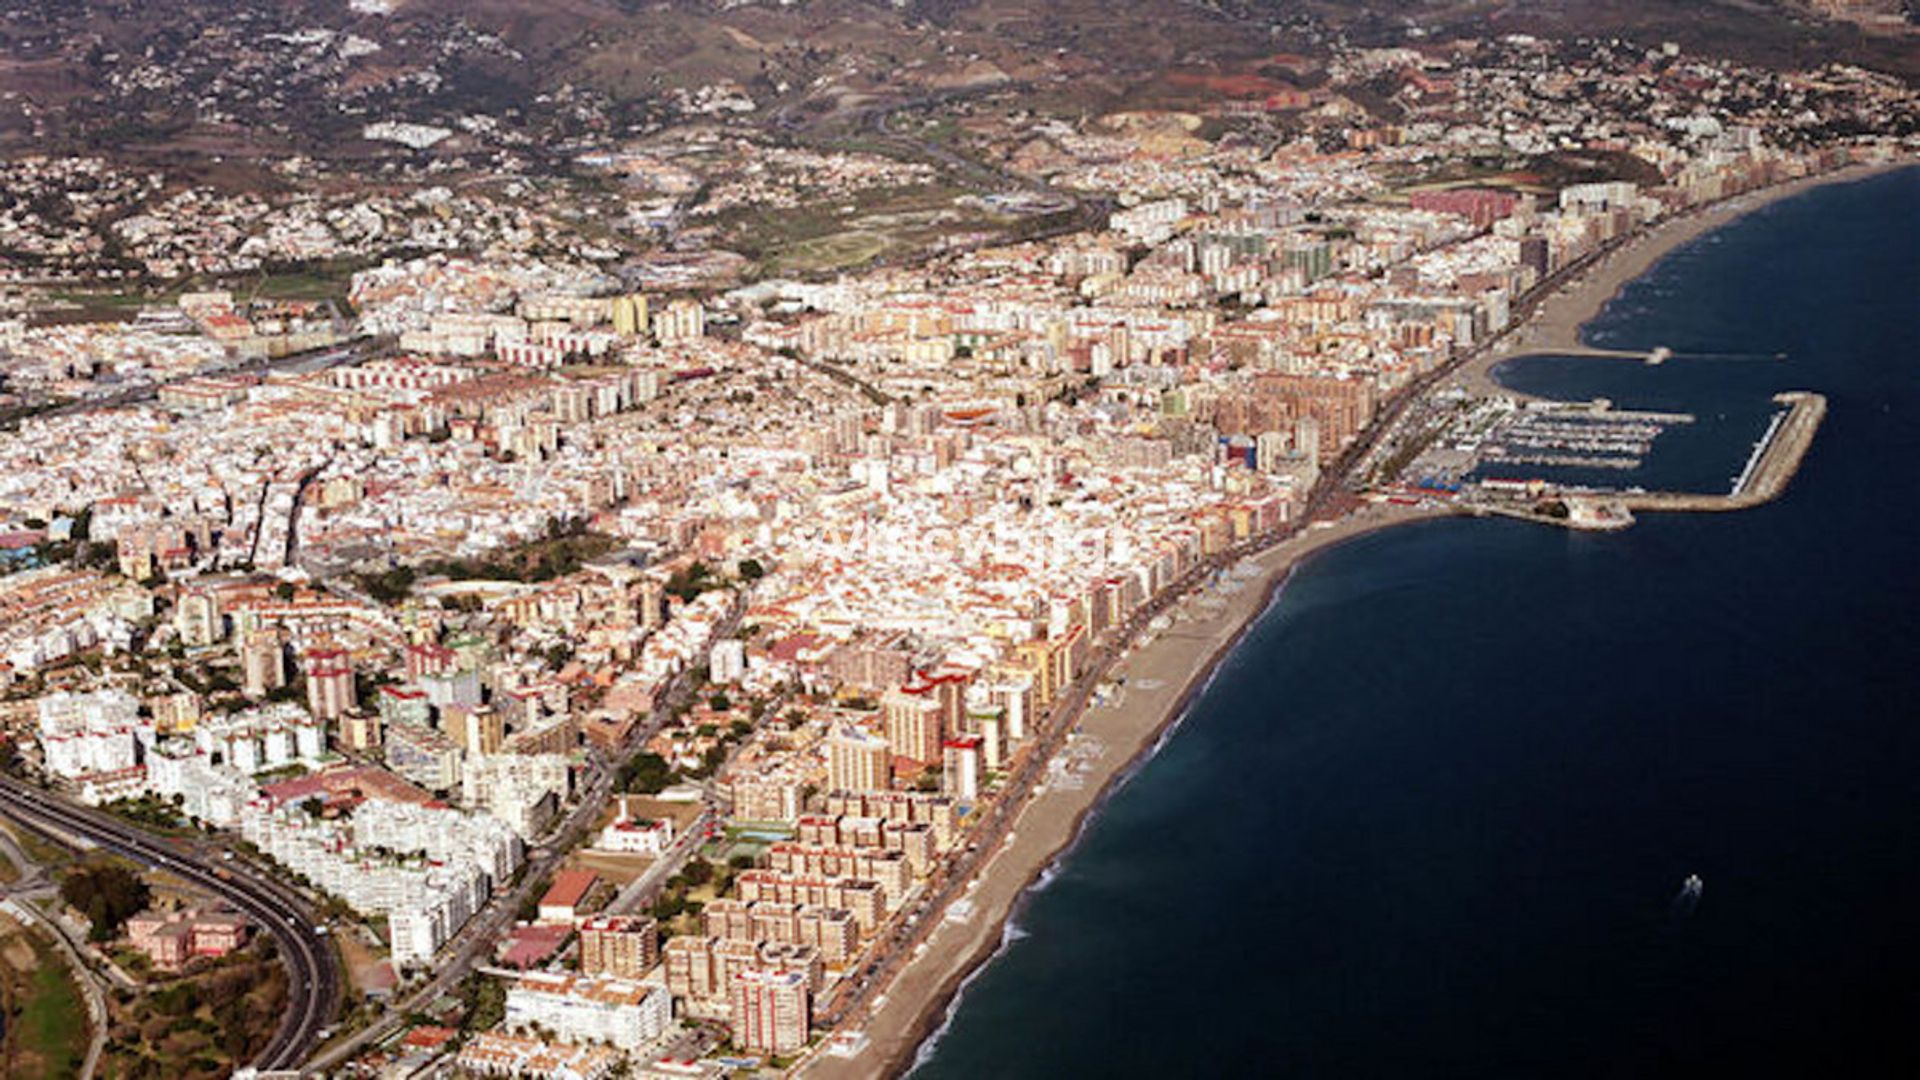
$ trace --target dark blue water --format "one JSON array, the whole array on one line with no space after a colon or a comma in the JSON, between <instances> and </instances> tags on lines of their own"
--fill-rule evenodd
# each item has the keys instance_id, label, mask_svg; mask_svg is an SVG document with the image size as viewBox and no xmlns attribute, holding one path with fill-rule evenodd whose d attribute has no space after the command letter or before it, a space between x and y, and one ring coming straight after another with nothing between
<instances>
[{"instance_id":1,"label":"dark blue water","mask_svg":"<svg viewBox=\"0 0 1920 1080\"><path fill-rule=\"evenodd\" d=\"M1628 290L1591 329L1595 343L1764 357L1661 365L1545 359L1514 364L1508 382L1530 391L1714 417L1663 468L1723 491L1782 389L1819 389L1832 407L1804 468L1781 501L1741 514L1648 517L1622 535L1584 536L1515 522L1445 521L1370 536L1311 559L1252 630L1162 752L1116 793L1051 882L1019 914L1020 937L972 983L920 1077L1415 1076L1920 1076L1920 928L1920 372L1920 168L1780 202L1674 254ZM1692 914L1676 914L1674 897L1690 872L1706 880Z\"/></svg>"}]
</instances>

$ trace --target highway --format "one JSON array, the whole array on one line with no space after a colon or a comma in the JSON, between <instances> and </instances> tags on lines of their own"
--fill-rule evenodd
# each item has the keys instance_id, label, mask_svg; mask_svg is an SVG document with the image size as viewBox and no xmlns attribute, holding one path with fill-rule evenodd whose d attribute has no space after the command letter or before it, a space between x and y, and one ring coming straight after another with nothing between
<instances>
[{"instance_id":1,"label":"highway","mask_svg":"<svg viewBox=\"0 0 1920 1080\"><path fill-rule=\"evenodd\" d=\"M997 164L968 157L936 141L894 129L894 117L962 100L1033 86L1026 82L1004 82L950 88L904 98L888 99L833 111L807 120L797 115L804 100L791 101L774 110L771 128L784 133L797 144L832 152L841 145L840 137L821 133L820 128L844 128L847 135L864 131L867 138L891 143L904 157L932 164L946 175L984 192L1008 188L1057 200L1058 209L1031 215L1030 226L1006 237L938 250L922 247L910 253L875 258L872 266L911 266L975 248L1013 241L1030 242L1101 228L1116 205L1111 199L1057 189L1046 181Z\"/></svg>"},{"instance_id":2,"label":"highway","mask_svg":"<svg viewBox=\"0 0 1920 1080\"><path fill-rule=\"evenodd\" d=\"M177 877L209 893L251 918L262 932L271 935L288 970L288 1002L281 1024L252 1064L262 1071L294 1069L306 1058L335 1014L343 986L337 956L326 936L318 931L307 909L285 887L257 878L241 863L214 863L183 851L112 816L74 804L10 777L0 777L0 813L26 826L58 838L71 837L87 840L106 850Z\"/></svg>"}]
</instances>

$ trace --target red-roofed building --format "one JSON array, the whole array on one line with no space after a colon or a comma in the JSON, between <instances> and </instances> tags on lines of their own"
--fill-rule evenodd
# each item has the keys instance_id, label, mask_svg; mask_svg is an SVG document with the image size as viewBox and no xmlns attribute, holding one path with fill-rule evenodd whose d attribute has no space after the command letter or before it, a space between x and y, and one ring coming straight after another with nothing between
<instances>
[{"instance_id":1,"label":"red-roofed building","mask_svg":"<svg viewBox=\"0 0 1920 1080\"><path fill-rule=\"evenodd\" d=\"M370 798L417 805L428 805L434 801L430 794L381 767L350 767L333 768L261 787L261 792L273 807L300 802L312 797L319 797L330 807L350 807Z\"/></svg>"},{"instance_id":2,"label":"red-roofed building","mask_svg":"<svg viewBox=\"0 0 1920 1080\"><path fill-rule=\"evenodd\" d=\"M569 925L535 925L513 928L508 934L497 954L501 964L518 970L527 970L545 962L558 952L572 931Z\"/></svg>"},{"instance_id":3,"label":"red-roofed building","mask_svg":"<svg viewBox=\"0 0 1920 1080\"><path fill-rule=\"evenodd\" d=\"M539 922L572 924L577 919L577 909L598 881L598 874L590 870L564 870L556 874L551 886L541 898L538 908Z\"/></svg>"},{"instance_id":4,"label":"red-roofed building","mask_svg":"<svg viewBox=\"0 0 1920 1080\"><path fill-rule=\"evenodd\" d=\"M131 946L146 956L153 966L162 971L177 971L194 957L220 957L244 945L250 925L245 917L233 912L207 912L188 910L168 913L145 912L127 921L127 932Z\"/></svg>"},{"instance_id":5,"label":"red-roofed building","mask_svg":"<svg viewBox=\"0 0 1920 1080\"><path fill-rule=\"evenodd\" d=\"M202 330L210 337L220 341L235 341L252 336L253 328L250 322L241 316L230 314L215 314L204 317L201 321Z\"/></svg>"},{"instance_id":6,"label":"red-roofed building","mask_svg":"<svg viewBox=\"0 0 1920 1080\"><path fill-rule=\"evenodd\" d=\"M428 1025L423 1025L409 1030L403 1039L403 1045L410 1050L425 1050L432 1051L441 1049L457 1035L458 1031L451 1028Z\"/></svg>"},{"instance_id":7,"label":"red-roofed building","mask_svg":"<svg viewBox=\"0 0 1920 1080\"><path fill-rule=\"evenodd\" d=\"M809 634L795 634L782 639L774 644L769 651L773 659L785 663L797 662L802 653L815 649L818 645L820 640L817 636Z\"/></svg>"},{"instance_id":8,"label":"red-roofed building","mask_svg":"<svg viewBox=\"0 0 1920 1080\"><path fill-rule=\"evenodd\" d=\"M442 674L453 671L457 667L458 657L451 648L435 643L409 645L405 652L406 669L409 680L417 680L424 676Z\"/></svg>"}]
</instances>

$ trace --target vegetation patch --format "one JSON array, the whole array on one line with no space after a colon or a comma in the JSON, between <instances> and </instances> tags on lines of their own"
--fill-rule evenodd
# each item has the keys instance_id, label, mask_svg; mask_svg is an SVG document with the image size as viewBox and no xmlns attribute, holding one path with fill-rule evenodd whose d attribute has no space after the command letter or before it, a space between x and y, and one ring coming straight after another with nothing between
<instances>
[{"instance_id":1,"label":"vegetation patch","mask_svg":"<svg viewBox=\"0 0 1920 1080\"><path fill-rule=\"evenodd\" d=\"M81 867L68 872L62 879L60 889L61 898L88 919L91 925L90 940L101 942L112 940L128 920L146 908L151 901L151 893L144 879L136 872L118 864L95 864Z\"/></svg>"},{"instance_id":2,"label":"vegetation patch","mask_svg":"<svg viewBox=\"0 0 1920 1080\"><path fill-rule=\"evenodd\" d=\"M818 272L854 267L870 261L885 252L889 246L887 237L863 230L852 230L798 242L782 250L769 261L769 267L779 272Z\"/></svg>"},{"instance_id":3,"label":"vegetation patch","mask_svg":"<svg viewBox=\"0 0 1920 1080\"><path fill-rule=\"evenodd\" d=\"M115 999L109 1036L99 1075L135 1080L211 1080L227 1076L258 1053L276 1029L287 1002L286 973L270 940L262 938L251 947L216 961L198 961L183 975L152 985L142 994L124 994Z\"/></svg>"},{"instance_id":4,"label":"vegetation patch","mask_svg":"<svg viewBox=\"0 0 1920 1080\"><path fill-rule=\"evenodd\" d=\"M4 1039L0 1039L0 1070L6 1077L38 1080L77 1075L90 1035L85 1004L63 957L41 936L10 921L0 920L0 999L6 1010Z\"/></svg>"}]
</instances>

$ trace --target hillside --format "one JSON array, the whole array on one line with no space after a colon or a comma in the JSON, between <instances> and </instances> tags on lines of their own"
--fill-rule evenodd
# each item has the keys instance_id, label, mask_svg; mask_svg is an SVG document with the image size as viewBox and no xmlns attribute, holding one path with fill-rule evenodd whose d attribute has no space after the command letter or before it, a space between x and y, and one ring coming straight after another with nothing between
<instances>
[{"instance_id":1,"label":"hillside","mask_svg":"<svg viewBox=\"0 0 1920 1080\"><path fill-rule=\"evenodd\" d=\"M396 0L388 14L356 13L344 0L0 0L0 147L210 154L288 151L364 153L358 134L371 121L408 121L453 128L484 115L538 147L580 137L651 130L676 116L707 114L778 119L831 114L877 97L898 98L1006 82L1029 88L1053 106L1092 110L1152 101L1178 70L1189 95L1215 74L1260 76L1261 59L1278 54L1323 55L1336 44L1413 45L1492 34L1627 37L1647 47L1671 40L1689 51L1776 68L1806 68L1837 59L1920 80L1920 34L1887 16L1834 21L1780 0L1577 0L1548 4L1495 0L1132 0L914 0L901 6L879 0L722 3L717 0Z\"/></svg>"}]
</instances>

